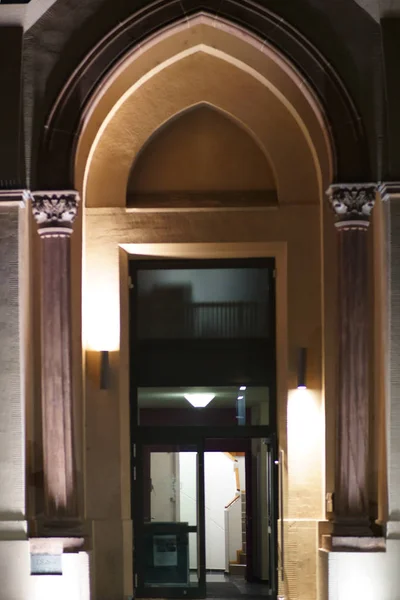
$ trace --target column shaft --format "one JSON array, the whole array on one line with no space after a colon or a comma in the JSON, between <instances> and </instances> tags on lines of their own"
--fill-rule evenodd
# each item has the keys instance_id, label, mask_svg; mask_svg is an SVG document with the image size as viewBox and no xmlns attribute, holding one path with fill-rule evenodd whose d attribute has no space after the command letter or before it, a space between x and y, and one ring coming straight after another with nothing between
<instances>
[{"instance_id":1,"label":"column shaft","mask_svg":"<svg viewBox=\"0 0 400 600\"><path fill-rule=\"evenodd\" d=\"M71 345L71 300L70 277L70 235L55 234L51 235L41 234L42 264L42 296L41 300L42 336L42 397L45 493L47 516L54 517L62 515L73 516L77 515L76 488L73 449L72 412L72 368Z\"/></svg>"},{"instance_id":2,"label":"column shaft","mask_svg":"<svg viewBox=\"0 0 400 600\"><path fill-rule=\"evenodd\" d=\"M65 192L34 192L32 200L34 216L39 225L39 234L41 238L41 309L42 401L42 415L45 497L45 518L52 523L74 519L79 516L76 477L73 422L72 339L71 306L71 265L70 250L72 227L77 211L78 196L75 191Z\"/></svg>"},{"instance_id":3,"label":"column shaft","mask_svg":"<svg viewBox=\"0 0 400 600\"><path fill-rule=\"evenodd\" d=\"M364 226L360 229L341 227L338 234L339 256L338 266L339 280L338 292L339 314L339 380L338 385L336 475L335 502L335 512L337 520L347 519L356 521L368 520L368 462L369 440L369 409L368 370L369 366L368 311L367 297L368 291L367 230Z\"/></svg>"},{"instance_id":4,"label":"column shaft","mask_svg":"<svg viewBox=\"0 0 400 600\"><path fill-rule=\"evenodd\" d=\"M334 535L339 536L359 537L371 535L369 514L368 473L369 437L369 364L368 305L368 239L367 234L370 214L375 200L375 184L370 184L332 185L328 192L333 207L338 217L336 225L338 229L338 391L336 415L336 445L334 518Z\"/></svg>"}]
</instances>

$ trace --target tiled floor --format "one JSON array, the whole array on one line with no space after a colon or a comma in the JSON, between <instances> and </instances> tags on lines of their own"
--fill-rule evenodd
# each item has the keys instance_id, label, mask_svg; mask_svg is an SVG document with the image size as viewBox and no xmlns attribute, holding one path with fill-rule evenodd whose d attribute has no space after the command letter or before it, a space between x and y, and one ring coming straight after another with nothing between
<instances>
[{"instance_id":1,"label":"tiled floor","mask_svg":"<svg viewBox=\"0 0 400 600\"><path fill-rule=\"evenodd\" d=\"M264 600L271 597L268 585L260 583L248 583L242 578L225 575L224 573L217 573L207 573L206 578L206 582L210 584L209 588L211 588L213 595L208 595L206 600L213 600L219 597L216 588L211 585L214 583L221 584L220 589L222 593L220 597L227 598L228 597L229 590L233 590L232 585L233 584L237 591L233 592L231 598L240 598L244 600L247 598L254 600ZM225 592L223 584L227 584Z\"/></svg>"}]
</instances>

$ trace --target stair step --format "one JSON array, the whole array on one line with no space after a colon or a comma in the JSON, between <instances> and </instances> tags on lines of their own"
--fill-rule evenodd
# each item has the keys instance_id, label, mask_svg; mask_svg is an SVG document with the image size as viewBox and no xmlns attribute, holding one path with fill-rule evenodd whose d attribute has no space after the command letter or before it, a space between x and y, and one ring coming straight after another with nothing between
<instances>
[{"instance_id":1,"label":"stair step","mask_svg":"<svg viewBox=\"0 0 400 600\"><path fill-rule=\"evenodd\" d=\"M244 564L232 563L232 561L229 565L229 574L244 577L246 569L246 565Z\"/></svg>"},{"instance_id":2,"label":"stair step","mask_svg":"<svg viewBox=\"0 0 400 600\"><path fill-rule=\"evenodd\" d=\"M231 561L233 565L234 564L246 564L246 560L247 556L246 552L242 549L243 550L237 550L236 555L236 561Z\"/></svg>"}]
</instances>

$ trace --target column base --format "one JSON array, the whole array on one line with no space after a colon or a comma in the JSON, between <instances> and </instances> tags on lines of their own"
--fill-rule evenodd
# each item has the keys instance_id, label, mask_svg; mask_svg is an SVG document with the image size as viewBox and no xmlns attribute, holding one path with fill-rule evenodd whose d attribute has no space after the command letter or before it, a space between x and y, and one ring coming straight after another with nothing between
<instances>
[{"instance_id":1,"label":"column base","mask_svg":"<svg viewBox=\"0 0 400 600\"><path fill-rule=\"evenodd\" d=\"M89 533L85 522L77 518L52 518L41 516L29 522L29 529L30 537L41 538L87 538Z\"/></svg>"},{"instance_id":2,"label":"column base","mask_svg":"<svg viewBox=\"0 0 400 600\"><path fill-rule=\"evenodd\" d=\"M82 550L86 540L82 537L57 537L59 538L51 537L36 537L29 539L31 554L50 554L48 555L61 554L64 552L78 552Z\"/></svg>"},{"instance_id":3,"label":"column base","mask_svg":"<svg viewBox=\"0 0 400 600\"><path fill-rule=\"evenodd\" d=\"M345 538L345 537L358 538L364 538L362 537L371 538L382 536L382 527L366 516L357 518L351 517L336 517L333 523L332 537Z\"/></svg>"},{"instance_id":4,"label":"column base","mask_svg":"<svg viewBox=\"0 0 400 600\"><path fill-rule=\"evenodd\" d=\"M334 535L322 535L322 550L333 552L385 552L386 548L386 541L384 537L368 536L370 537L364 536L359 537L353 536L339 536L332 534Z\"/></svg>"}]
</instances>

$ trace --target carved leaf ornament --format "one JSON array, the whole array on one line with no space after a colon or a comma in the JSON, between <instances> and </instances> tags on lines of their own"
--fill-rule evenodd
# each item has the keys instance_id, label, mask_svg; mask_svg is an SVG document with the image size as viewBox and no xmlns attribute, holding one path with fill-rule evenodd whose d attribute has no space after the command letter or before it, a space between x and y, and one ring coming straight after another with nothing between
<instances>
[{"instance_id":1,"label":"carved leaf ornament","mask_svg":"<svg viewBox=\"0 0 400 600\"><path fill-rule=\"evenodd\" d=\"M79 201L79 196L77 192L72 191L70 192L50 192L46 193L38 192L33 194L32 203L32 207L33 215L38 225L52 227L70 227L76 218Z\"/></svg>"},{"instance_id":2,"label":"carved leaf ornament","mask_svg":"<svg viewBox=\"0 0 400 600\"><path fill-rule=\"evenodd\" d=\"M354 185L332 185L328 191L328 195L333 208L340 220L369 220L369 218L375 203L376 186L374 184Z\"/></svg>"}]
</instances>

